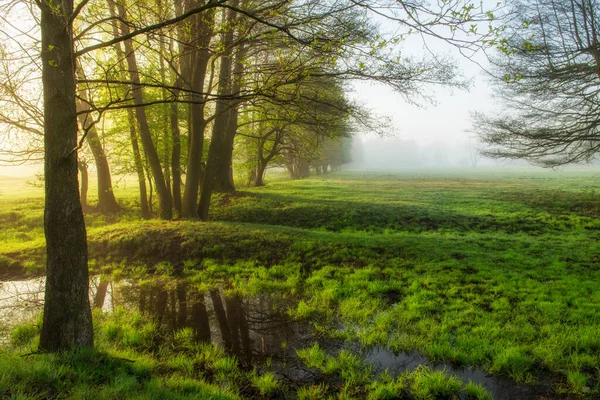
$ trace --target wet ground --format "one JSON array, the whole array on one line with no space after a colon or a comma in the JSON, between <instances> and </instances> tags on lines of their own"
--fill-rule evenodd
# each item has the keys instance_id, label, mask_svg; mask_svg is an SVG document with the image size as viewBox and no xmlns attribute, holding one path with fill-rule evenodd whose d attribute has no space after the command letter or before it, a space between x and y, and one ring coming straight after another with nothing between
<instances>
[{"instance_id":1,"label":"wet ground","mask_svg":"<svg viewBox=\"0 0 600 400\"><path fill-rule=\"evenodd\" d=\"M196 340L212 342L224 348L231 354L236 356L242 368L273 371L279 379L291 387L323 382L335 383L331 377L324 376L317 371L306 367L296 353L297 349L309 347L316 343L332 355L343 349L350 349L372 365L375 376L387 371L392 377L423 365L455 375L465 383L471 381L481 384L497 399L517 400L522 399L555 399L551 387L551 379L540 377L537 385L518 384L511 379L492 376L481 370L461 369L445 364L434 364L418 353L395 353L388 349L379 347L363 348L356 344L328 338L316 333L311 320L293 320L286 311L296 306L297 298L269 295L261 295L250 297L227 297L220 288L200 293L194 286L183 280L167 280L155 279L147 281L121 280L117 282L93 276L90 285L90 301L93 306L108 312L119 306L136 309L154 318L168 329L174 331L184 328L192 328ZM0 323L6 328L35 317L43 306L43 278L0 283Z\"/></svg>"}]
</instances>

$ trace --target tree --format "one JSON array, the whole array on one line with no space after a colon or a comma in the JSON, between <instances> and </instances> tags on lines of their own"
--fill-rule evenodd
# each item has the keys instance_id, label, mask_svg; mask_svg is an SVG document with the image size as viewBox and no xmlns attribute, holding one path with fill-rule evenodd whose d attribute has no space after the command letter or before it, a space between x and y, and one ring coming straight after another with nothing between
<instances>
[{"instance_id":1,"label":"tree","mask_svg":"<svg viewBox=\"0 0 600 400\"><path fill-rule=\"evenodd\" d=\"M212 52L209 46L213 35L216 13L214 9L208 12L197 16L192 21L194 34L189 40L189 44L182 47L182 54L181 71L183 76L187 78L188 86L191 91L189 108L188 135L189 147L187 157L187 172L183 195L181 216L187 218L194 218L198 216L197 206L199 189L202 178L202 157L204 145L204 133L209 119L206 115L205 109L207 97L203 94ZM180 37L186 37L184 30L180 29Z\"/></svg>"},{"instance_id":2,"label":"tree","mask_svg":"<svg viewBox=\"0 0 600 400\"><path fill-rule=\"evenodd\" d=\"M511 18L507 25L506 36L495 44L502 51L493 61L496 78L496 92L504 103L504 110L496 115L475 114L474 129L488 146L483 155L498 158L524 159L543 166L552 167L571 163L589 161L600 151L600 36L600 3L595 0L532 0L517 2L507 18Z\"/></svg>"},{"instance_id":3,"label":"tree","mask_svg":"<svg viewBox=\"0 0 600 400\"><path fill-rule=\"evenodd\" d=\"M39 349L43 351L54 351L79 347L93 347L93 336L92 319L88 291L88 273L86 231L80 201L77 174L77 122L75 64L73 42L73 19L76 14L72 0L63 0L55 3L39 2L41 14L41 48L44 119L44 144L45 202L44 223L47 256L45 300L42 328L40 336Z\"/></svg>"},{"instance_id":4,"label":"tree","mask_svg":"<svg viewBox=\"0 0 600 400\"><path fill-rule=\"evenodd\" d=\"M78 99L76 103L80 125L87 136L87 143L92 153L96 166L98 189L98 203L96 208L99 213L110 213L117 212L120 208L115 198L113 190L111 175L107 158L98 133L95 124L91 116L91 109L86 91L80 86L78 89Z\"/></svg>"},{"instance_id":5,"label":"tree","mask_svg":"<svg viewBox=\"0 0 600 400\"><path fill-rule=\"evenodd\" d=\"M138 124L142 144L150 166L159 198L160 214L161 218L166 219L172 219L172 197L167 185L155 144L153 140L144 104L144 99L143 88L141 85L137 61L132 39L128 38L124 40L125 56L131 82L131 91L135 106L135 113ZM131 33L127 20L125 7L121 2L117 1L115 3L121 23L120 25L122 37L128 37Z\"/></svg>"}]
</instances>

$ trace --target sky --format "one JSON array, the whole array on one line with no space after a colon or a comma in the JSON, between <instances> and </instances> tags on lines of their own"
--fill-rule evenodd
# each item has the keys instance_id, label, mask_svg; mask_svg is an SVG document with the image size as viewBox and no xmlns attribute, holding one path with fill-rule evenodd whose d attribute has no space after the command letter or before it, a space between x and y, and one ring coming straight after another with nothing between
<instances>
[{"instance_id":1,"label":"sky","mask_svg":"<svg viewBox=\"0 0 600 400\"><path fill-rule=\"evenodd\" d=\"M473 82L468 90L430 86L426 88L434 92L434 104L419 100L418 105L407 103L401 95L382 85L363 82L355 83L352 95L355 100L373 111L391 118L392 126L389 136L381 137L371 134L361 134L355 140L362 149L362 166L382 166L382 148L391 156L383 158L390 168L401 167L445 166L433 163L429 160L421 160L413 159L411 163L401 159L407 147L424 153L435 151L446 153L446 159L442 164L458 166L465 163L469 157L469 146L473 152L477 146L481 147L472 128L471 112L492 112L500 106L494 101L488 73L489 65L486 55L481 52L472 57L478 64L464 57L454 47L438 40L427 39L427 50L419 37L404 43L403 51L417 58L423 55L427 55L429 50L436 54L451 57L465 78ZM381 21L382 29L392 31L394 23L387 21ZM392 157L395 151L398 156L396 160ZM487 164L497 164L488 159Z\"/></svg>"}]
</instances>

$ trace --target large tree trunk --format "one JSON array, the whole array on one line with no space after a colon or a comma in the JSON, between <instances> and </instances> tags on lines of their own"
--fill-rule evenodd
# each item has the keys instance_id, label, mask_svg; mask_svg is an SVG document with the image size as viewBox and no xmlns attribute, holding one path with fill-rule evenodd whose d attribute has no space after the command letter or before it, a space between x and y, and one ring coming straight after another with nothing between
<instances>
[{"instance_id":1,"label":"large tree trunk","mask_svg":"<svg viewBox=\"0 0 600 400\"><path fill-rule=\"evenodd\" d=\"M101 213L111 213L119 211L120 208L115 198L112 185L112 181L108 161L93 121L90 115L90 109L88 97L85 90L79 88L78 94L81 99L77 101L78 115L81 127L87 132L86 140L92 152L97 170L98 194L98 202L96 210Z\"/></svg>"},{"instance_id":2,"label":"large tree trunk","mask_svg":"<svg viewBox=\"0 0 600 400\"><path fill-rule=\"evenodd\" d=\"M152 138L148 121L145 110L142 89L140 81L137 63L132 39L124 40L125 56L131 81L132 94L134 103L137 107L135 109L136 118L139 126L141 141L151 169L159 199L160 215L162 219L172 219L172 204L170 191L168 190L157 151ZM124 37L130 33L129 26L124 22L126 18L125 8L122 4L117 2L116 4L121 21L121 32Z\"/></svg>"},{"instance_id":3,"label":"large tree trunk","mask_svg":"<svg viewBox=\"0 0 600 400\"><path fill-rule=\"evenodd\" d=\"M240 105L240 101L234 100L229 102L229 107L226 128L224 134L224 146L222 156L218 158L219 164L218 163L214 181L214 190L218 192L235 192L232 169L232 164L234 141L238 126L238 108ZM232 85L230 89L230 94L235 95L239 94L241 87L241 80L244 69L243 61L246 51L243 44L236 50L235 63L231 75Z\"/></svg>"},{"instance_id":4,"label":"large tree trunk","mask_svg":"<svg viewBox=\"0 0 600 400\"><path fill-rule=\"evenodd\" d=\"M202 168L202 157L204 142L204 134L206 126L206 122L204 114L205 108L203 93L207 69L211 54L208 48L214 27L215 12L211 10L204 14L197 16L195 21L196 43L196 50L190 57L193 61L192 65L188 65L185 69L182 64L182 73L186 72L191 75L190 79L190 85L193 92L191 98L193 102L189 107L189 142L186 177L182 206L181 216L185 218L194 218L198 216L197 206L198 202L198 192L203 173Z\"/></svg>"},{"instance_id":5,"label":"large tree trunk","mask_svg":"<svg viewBox=\"0 0 600 400\"><path fill-rule=\"evenodd\" d=\"M215 117L206 165L206 169L203 181L198 209L198 215L201 220L207 220L212 193L214 188L215 180L219 171L225 163L227 148L227 125L230 114L231 101L222 97L217 100L215 112ZM233 40L233 29L231 26L223 35L223 42L226 49L221 58L221 62L219 74L219 82L218 95L223 96L231 95L232 59L232 51L231 47ZM227 20L230 24L235 20L236 12L228 9L227 14ZM234 1L232 6L236 7L240 1Z\"/></svg>"},{"instance_id":6,"label":"large tree trunk","mask_svg":"<svg viewBox=\"0 0 600 400\"><path fill-rule=\"evenodd\" d=\"M163 155L162 153L164 167L163 171L166 185L172 200L172 206L175 202L175 192L172 188L171 184L172 178L171 165L173 160L171 146L172 148L173 127L171 119L171 107L169 107L169 113L167 113L165 109L161 114L163 133ZM159 60L161 81L162 85L168 85L165 63L165 58L167 54L164 43L164 40L159 40L160 48ZM168 98L167 89L162 86L162 100L167 102ZM156 4L157 10L162 11L163 9L162 2L161 0L157 0ZM176 209L178 216L180 213L180 207ZM159 35L163 35L163 31L158 30ZM174 125L178 130L178 124ZM171 104L177 106L176 102ZM175 112L178 110L175 106Z\"/></svg>"},{"instance_id":7,"label":"large tree trunk","mask_svg":"<svg viewBox=\"0 0 600 400\"><path fill-rule=\"evenodd\" d=\"M73 0L64 0L56 3L40 2L41 14L42 77L44 98L45 198L44 224L47 254L45 300L42 326L39 345L39 351L56 351L84 347L93 347L93 337L92 318L89 300L86 230L79 195L77 159L77 130L75 66L72 31Z\"/></svg>"}]
</instances>

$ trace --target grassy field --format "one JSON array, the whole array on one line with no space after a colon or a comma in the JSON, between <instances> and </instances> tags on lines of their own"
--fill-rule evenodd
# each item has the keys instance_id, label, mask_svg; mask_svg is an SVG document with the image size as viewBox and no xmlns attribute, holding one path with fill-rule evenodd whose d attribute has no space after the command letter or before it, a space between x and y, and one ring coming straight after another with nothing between
<instances>
[{"instance_id":1,"label":"grassy field","mask_svg":"<svg viewBox=\"0 0 600 400\"><path fill-rule=\"evenodd\" d=\"M115 276L173 275L175 270L192 284L206 289L218 285L242 296L262 293L299 299L289 312L294 318L311 321L320 334L367 348L378 346L398 352L418 351L429 360L459 367L481 368L489 373L527 383L550 379L554 395L597 398L600 389L600 178L594 169L567 171L491 170L384 173L345 172L298 181L277 182L262 188L239 190L235 195L217 195L209 223L186 221L140 221L136 213L133 186L116 188L116 193L125 210L118 216L86 215L92 270ZM363 361L350 353L327 354L317 344L296 350L308 367L339 378L339 386L315 385L293 390L297 398L351 397L368 398L489 398L489 394L476 385L465 385L446 374L423 368L395 377L373 375ZM154 360L139 362L153 365L143 370L107 362L123 380L134 379L139 398L154 393L152 387L172 387L169 397L186 396L201 387L220 396L285 396L291 393L272 376L241 371L223 361L221 366L238 378L229 378L210 362L203 362L212 378L189 374L184 367L167 367L152 354L137 351L103 334L112 316L98 315L99 346L110 355L128 352L127 359ZM24 272L40 274L43 268L43 204L40 190L27 187L16 181L0 178L0 265L6 277ZM63 391L76 398L78 390L101 391L96 378L84 379L72 362L44 356L39 365L70 365L71 386ZM1 366L0 392L13 384L26 396L28 377L34 375L24 364L22 376L11 375ZM29 351L35 344L35 329L24 328L7 356ZM172 359L219 350L205 346L200 350L168 353Z\"/></svg>"}]
</instances>

